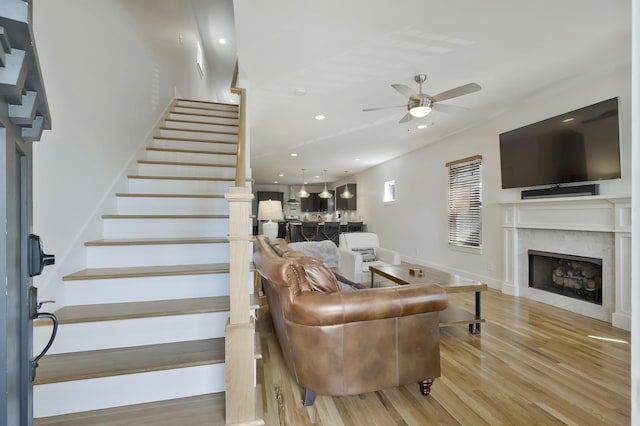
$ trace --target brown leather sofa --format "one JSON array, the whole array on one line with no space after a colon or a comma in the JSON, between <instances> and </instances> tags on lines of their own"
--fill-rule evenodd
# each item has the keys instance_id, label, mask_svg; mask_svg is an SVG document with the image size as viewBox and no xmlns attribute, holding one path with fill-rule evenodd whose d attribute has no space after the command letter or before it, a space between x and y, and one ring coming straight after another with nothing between
<instances>
[{"instance_id":1,"label":"brown leather sofa","mask_svg":"<svg viewBox=\"0 0 640 426\"><path fill-rule=\"evenodd\" d=\"M290 249L283 239L269 240L260 235L254 245L254 265L262 277L276 334L287 366L296 380L305 389L304 406L312 405L317 394L338 396L364 393L417 382L423 394L428 395L433 380L440 375L438 312L447 307L446 293L436 284L420 284L340 292L333 272L320 260L305 256L300 252Z\"/></svg>"}]
</instances>

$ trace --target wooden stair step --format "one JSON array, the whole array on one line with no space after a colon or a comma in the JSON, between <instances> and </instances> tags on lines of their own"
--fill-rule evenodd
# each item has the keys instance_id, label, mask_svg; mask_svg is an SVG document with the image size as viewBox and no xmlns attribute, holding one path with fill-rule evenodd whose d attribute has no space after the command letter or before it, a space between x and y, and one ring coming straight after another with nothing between
<instances>
[{"instance_id":1,"label":"wooden stair step","mask_svg":"<svg viewBox=\"0 0 640 426\"><path fill-rule=\"evenodd\" d=\"M165 194L157 193L159 194L145 193L116 193L116 197L129 197L136 198L134 197L145 198L202 198L223 199L225 195L221 194Z\"/></svg>"},{"instance_id":2,"label":"wooden stair step","mask_svg":"<svg viewBox=\"0 0 640 426\"><path fill-rule=\"evenodd\" d=\"M164 120L167 123L173 122L174 123L200 124L208 125L225 126L238 128L238 124L220 123L214 123L205 121L181 119L168 118ZM185 114L183 113L171 112L174 114ZM208 118L212 116L207 115ZM228 116L223 118L229 118Z\"/></svg>"},{"instance_id":3,"label":"wooden stair step","mask_svg":"<svg viewBox=\"0 0 640 426\"><path fill-rule=\"evenodd\" d=\"M237 166L234 164L229 164L207 163L189 162L167 161L140 160L139 159L138 164L163 165L185 166L208 167L221 167L234 168Z\"/></svg>"},{"instance_id":4,"label":"wooden stair step","mask_svg":"<svg viewBox=\"0 0 640 426\"><path fill-rule=\"evenodd\" d=\"M195 177L173 176L164 176L142 175L128 175L128 179L145 179L168 180L191 180L214 181L220 181L233 182L236 180L233 178L227 178L205 177ZM246 180L249 181L249 179Z\"/></svg>"},{"instance_id":5,"label":"wooden stair step","mask_svg":"<svg viewBox=\"0 0 640 426\"><path fill-rule=\"evenodd\" d=\"M225 219L229 218L229 215L137 215L125 214L121 215L117 214L106 214L101 216L104 219Z\"/></svg>"},{"instance_id":6,"label":"wooden stair step","mask_svg":"<svg viewBox=\"0 0 640 426\"><path fill-rule=\"evenodd\" d=\"M97 268L89 268L64 276L62 281L92 280L99 279L130 278L149 277L192 275L220 274L229 272L229 263L211 263L213 264L170 265L135 267Z\"/></svg>"},{"instance_id":7,"label":"wooden stair step","mask_svg":"<svg viewBox=\"0 0 640 426\"><path fill-rule=\"evenodd\" d=\"M60 324L74 324L81 323L155 317L196 314L201 313L224 312L229 311L229 296L218 296L210 297L183 299L162 300L139 302L113 303L84 305L68 305L54 312ZM49 321L36 321L33 325L50 325Z\"/></svg>"},{"instance_id":8,"label":"wooden stair step","mask_svg":"<svg viewBox=\"0 0 640 426\"><path fill-rule=\"evenodd\" d=\"M179 102L187 102L201 104L205 106L214 107L232 107L232 109L238 109L238 104L223 102L208 101L200 100L195 100L183 98L176 98L176 102L175 106L183 107L182 105L178 105Z\"/></svg>"},{"instance_id":9,"label":"wooden stair step","mask_svg":"<svg viewBox=\"0 0 640 426\"><path fill-rule=\"evenodd\" d=\"M183 244L201 244L224 243L228 243L229 240L225 237L201 237L197 238L156 238L134 239L104 239L85 242L85 246L91 247L102 246L120 246L143 245Z\"/></svg>"},{"instance_id":10,"label":"wooden stair step","mask_svg":"<svg viewBox=\"0 0 640 426\"><path fill-rule=\"evenodd\" d=\"M119 407L34 419L34 426L120 426L133 424L134 420L136 425L225 425L225 392L220 392L183 398Z\"/></svg>"},{"instance_id":11,"label":"wooden stair step","mask_svg":"<svg viewBox=\"0 0 640 426\"><path fill-rule=\"evenodd\" d=\"M236 120L238 119L237 111L235 116L224 115L214 114L205 114L194 112L182 112L173 110L169 113L175 115L194 116L199 117L216 118ZM228 112L235 113L232 111L228 111L222 110L222 112ZM210 122L204 121L203 123L207 124L211 124ZM182 108L190 108L188 107L179 107ZM220 111L219 109L214 111Z\"/></svg>"},{"instance_id":12,"label":"wooden stair step","mask_svg":"<svg viewBox=\"0 0 640 426\"><path fill-rule=\"evenodd\" d=\"M224 338L214 338L201 340L177 342L131 347L98 350L47 355L40 360L34 385L114 376L214 364L225 362L225 351Z\"/></svg>"},{"instance_id":13,"label":"wooden stair step","mask_svg":"<svg viewBox=\"0 0 640 426\"><path fill-rule=\"evenodd\" d=\"M192 129L173 127L162 126L158 130L176 131L196 133L211 134L237 135L239 133L236 131L234 132L230 131L210 130Z\"/></svg>"},{"instance_id":14,"label":"wooden stair step","mask_svg":"<svg viewBox=\"0 0 640 426\"><path fill-rule=\"evenodd\" d=\"M157 140L179 141L194 142L203 143L226 144L232 144L237 145L237 142L231 141L226 141L206 139L190 138L171 137L161 136L154 136L154 139Z\"/></svg>"},{"instance_id":15,"label":"wooden stair step","mask_svg":"<svg viewBox=\"0 0 640 426\"><path fill-rule=\"evenodd\" d=\"M179 149L167 148L163 148L147 147L146 149L147 151L164 152L181 153L204 154L227 155L234 156L238 154L235 152L216 151L202 150Z\"/></svg>"}]
</instances>

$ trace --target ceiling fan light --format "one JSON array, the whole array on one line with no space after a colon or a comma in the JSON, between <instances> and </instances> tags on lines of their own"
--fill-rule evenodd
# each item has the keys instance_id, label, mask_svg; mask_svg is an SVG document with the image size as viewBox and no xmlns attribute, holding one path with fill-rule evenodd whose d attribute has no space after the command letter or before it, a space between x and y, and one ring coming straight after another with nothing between
<instances>
[{"instance_id":1,"label":"ceiling fan light","mask_svg":"<svg viewBox=\"0 0 640 426\"><path fill-rule=\"evenodd\" d=\"M432 109L431 107L427 106L417 106L410 109L409 112L412 116L419 118L424 117L430 113Z\"/></svg>"}]
</instances>

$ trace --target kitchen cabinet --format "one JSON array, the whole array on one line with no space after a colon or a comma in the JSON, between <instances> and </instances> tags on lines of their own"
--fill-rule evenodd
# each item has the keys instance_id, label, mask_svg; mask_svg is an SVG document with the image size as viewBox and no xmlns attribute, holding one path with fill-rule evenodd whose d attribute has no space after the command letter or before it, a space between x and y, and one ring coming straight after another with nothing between
<instances>
[{"instance_id":1,"label":"kitchen cabinet","mask_svg":"<svg viewBox=\"0 0 640 426\"><path fill-rule=\"evenodd\" d=\"M318 193L311 193L309 197L301 199L301 212L330 212L334 210L334 191L328 191L332 194L331 198L325 199L320 198Z\"/></svg>"},{"instance_id":2,"label":"kitchen cabinet","mask_svg":"<svg viewBox=\"0 0 640 426\"><path fill-rule=\"evenodd\" d=\"M357 210L357 189L355 184L348 184L349 191L355 196L349 199L344 199L339 196L345 189L345 185L340 186L336 188L336 210L344 211L345 210Z\"/></svg>"}]
</instances>

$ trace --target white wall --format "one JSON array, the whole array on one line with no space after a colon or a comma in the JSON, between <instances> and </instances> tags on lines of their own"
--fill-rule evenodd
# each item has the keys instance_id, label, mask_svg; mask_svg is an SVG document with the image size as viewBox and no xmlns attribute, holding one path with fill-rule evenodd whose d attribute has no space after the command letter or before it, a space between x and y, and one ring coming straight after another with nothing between
<instances>
[{"instance_id":1,"label":"white wall","mask_svg":"<svg viewBox=\"0 0 640 426\"><path fill-rule=\"evenodd\" d=\"M483 124L371 169L357 175L358 210L371 231L378 233L384 246L398 250L405 260L466 274L481 280L496 288L502 287L502 235L500 202L517 200L520 194L519 190L501 190L499 150L499 133L563 113L616 96L620 96L622 179L600 183L601 194L631 194L630 92L630 68L605 75L598 75L567 87L556 87L552 93L541 94L535 102L524 103L505 114ZM483 247L481 255L451 249L447 242L447 170L444 163L478 154L483 156ZM388 180L396 180L396 201L392 206L382 203L383 183Z\"/></svg>"},{"instance_id":2,"label":"white wall","mask_svg":"<svg viewBox=\"0 0 640 426\"><path fill-rule=\"evenodd\" d=\"M200 78L195 65L196 45L199 35L190 3L177 0L35 0L33 8L34 33L52 117L52 130L45 131L41 141L34 145L34 232L42 236L46 251L58 255L56 268L48 268L36 282L41 289L57 283L45 293L64 299L58 291L61 276L84 267L82 244L85 240L101 238L99 215L112 207L116 188L122 185L123 179L118 180L154 127L176 92L186 97L209 99L213 89L207 81Z\"/></svg>"},{"instance_id":3,"label":"white wall","mask_svg":"<svg viewBox=\"0 0 640 426\"><path fill-rule=\"evenodd\" d=\"M632 189L632 248L633 258L637 259L640 252L640 0L633 0L632 5L633 34L632 47L632 97L633 101L632 110L632 147L633 180ZM632 388L631 399L632 408L631 425L640 425L640 269L636 260L632 268L632 329L631 384Z\"/></svg>"}]
</instances>

